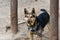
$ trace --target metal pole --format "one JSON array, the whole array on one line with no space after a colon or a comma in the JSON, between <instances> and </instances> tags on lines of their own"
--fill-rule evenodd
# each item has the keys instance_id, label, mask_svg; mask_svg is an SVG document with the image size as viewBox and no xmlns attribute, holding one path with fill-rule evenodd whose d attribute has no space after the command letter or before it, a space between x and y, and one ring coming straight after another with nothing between
<instances>
[{"instance_id":1,"label":"metal pole","mask_svg":"<svg viewBox=\"0 0 60 40\"><path fill-rule=\"evenodd\" d=\"M58 5L59 1L57 0L50 0L50 33L51 37L50 35L50 40L58 40L58 10L59 6L58 8L59 3Z\"/></svg>"},{"instance_id":2,"label":"metal pole","mask_svg":"<svg viewBox=\"0 0 60 40\"><path fill-rule=\"evenodd\" d=\"M11 0L11 29L12 33L17 33L18 31L18 17L17 10L18 4L18 0Z\"/></svg>"}]
</instances>

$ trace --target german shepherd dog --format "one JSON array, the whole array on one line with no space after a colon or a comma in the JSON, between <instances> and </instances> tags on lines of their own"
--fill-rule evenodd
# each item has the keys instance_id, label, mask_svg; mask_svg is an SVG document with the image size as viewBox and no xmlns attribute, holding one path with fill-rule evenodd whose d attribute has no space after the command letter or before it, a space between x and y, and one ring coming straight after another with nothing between
<instances>
[{"instance_id":1,"label":"german shepherd dog","mask_svg":"<svg viewBox=\"0 0 60 40\"><path fill-rule=\"evenodd\" d=\"M50 17L46 10L44 9L39 10L43 13L40 13L37 17L36 15L34 7L31 12L31 13L28 12L26 8L24 8L25 20L27 20L27 22L28 30L29 30L36 33L37 35L41 35L40 34L44 29L44 28L49 21Z\"/></svg>"}]
</instances>

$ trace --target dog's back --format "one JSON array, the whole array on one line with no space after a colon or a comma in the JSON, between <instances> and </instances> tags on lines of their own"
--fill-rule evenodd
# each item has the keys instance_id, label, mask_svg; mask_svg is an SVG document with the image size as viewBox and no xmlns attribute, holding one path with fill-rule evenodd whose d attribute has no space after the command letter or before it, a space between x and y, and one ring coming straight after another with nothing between
<instances>
[{"instance_id":1,"label":"dog's back","mask_svg":"<svg viewBox=\"0 0 60 40\"><path fill-rule=\"evenodd\" d=\"M40 24L38 25L37 26L37 31L40 27L41 28L43 29L47 23L48 23L50 18L49 15L45 9L42 10L45 11L38 16L37 17L36 21Z\"/></svg>"}]
</instances>

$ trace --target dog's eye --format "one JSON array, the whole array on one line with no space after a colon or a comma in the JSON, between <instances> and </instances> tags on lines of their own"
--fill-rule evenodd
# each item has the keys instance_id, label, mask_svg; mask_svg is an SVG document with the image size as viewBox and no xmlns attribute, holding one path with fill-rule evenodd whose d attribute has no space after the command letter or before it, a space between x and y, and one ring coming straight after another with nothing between
<instances>
[{"instance_id":1,"label":"dog's eye","mask_svg":"<svg viewBox=\"0 0 60 40\"><path fill-rule=\"evenodd\" d=\"M32 15L31 18L33 18Z\"/></svg>"},{"instance_id":2,"label":"dog's eye","mask_svg":"<svg viewBox=\"0 0 60 40\"><path fill-rule=\"evenodd\" d=\"M26 15L25 17L27 17Z\"/></svg>"}]
</instances>

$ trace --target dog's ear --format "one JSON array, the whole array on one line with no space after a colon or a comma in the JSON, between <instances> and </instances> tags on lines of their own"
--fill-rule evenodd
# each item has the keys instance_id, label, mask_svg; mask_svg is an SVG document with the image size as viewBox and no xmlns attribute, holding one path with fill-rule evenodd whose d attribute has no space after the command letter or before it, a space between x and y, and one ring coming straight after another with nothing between
<instances>
[{"instance_id":1,"label":"dog's ear","mask_svg":"<svg viewBox=\"0 0 60 40\"><path fill-rule=\"evenodd\" d=\"M26 8L24 8L24 13L27 14L28 12Z\"/></svg>"},{"instance_id":2,"label":"dog's ear","mask_svg":"<svg viewBox=\"0 0 60 40\"><path fill-rule=\"evenodd\" d=\"M34 14L35 14L35 8L33 8L31 13Z\"/></svg>"},{"instance_id":3,"label":"dog's ear","mask_svg":"<svg viewBox=\"0 0 60 40\"><path fill-rule=\"evenodd\" d=\"M31 14L35 17L36 17L35 8L33 8Z\"/></svg>"}]
</instances>

